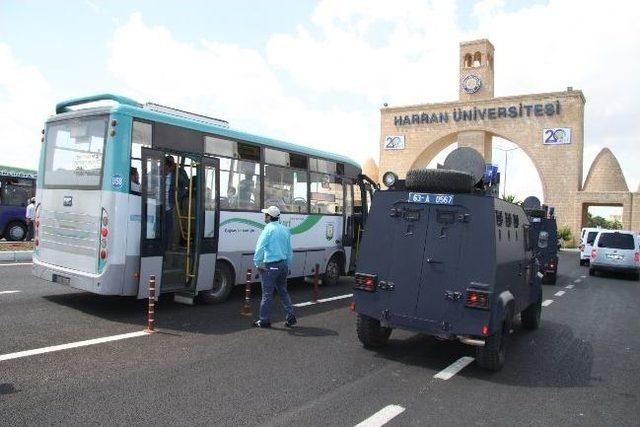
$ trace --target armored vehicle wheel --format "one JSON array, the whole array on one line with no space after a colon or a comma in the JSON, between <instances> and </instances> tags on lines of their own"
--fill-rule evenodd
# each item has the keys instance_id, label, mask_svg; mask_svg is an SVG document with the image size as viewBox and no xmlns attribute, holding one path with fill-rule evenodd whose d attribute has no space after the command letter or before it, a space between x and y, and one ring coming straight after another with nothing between
<instances>
[{"instance_id":1,"label":"armored vehicle wheel","mask_svg":"<svg viewBox=\"0 0 640 427\"><path fill-rule=\"evenodd\" d=\"M533 330L538 328L540 324L542 307L541 303L541 299L540 299L529 306L521 312L521 319L522 327L525 329Z\"/></svg>"},{"instance_id":2,"label":"armored vehicle wheel","mask_svg":"<svg viewBox=\"0 0 640 427\"><path fill-rule=\"evenodd\" d=\"M334 254L330 259L326 267L325 272L322 276L322 285L327 286L331 286L337 284L342 270L341 260L337 254Z\"/></svg>"},{"instance_id":3,"label":"armored vehicle wheel","mask_svg":"<svg viewBox=\"0 0 640 427\"><path fill-rule=\"evenodd\" d=\"M199 292L198 295L199 302L206 304L212 304L222 302L226 300L233 287L235 282L234 274L230 265L223 261L216 262L216 268L213 282L213 289Z\"/></svg>"},{"instance_id":4,"label":"armored vehicle wheel","mask_svg":"<svg viewBox=\"0 0 640 427\"><path fill-rule=\"evenodd\" d=\"M435 169L415 169L409 171L406 176L406 189L413 190L435 192L470 193L474 186L473 177L467 173L453 170Z\"/></svg>"},{"instance_id":5,"label":"armored vehicle wheel","mask_svg":"<svg viewBox=\"0 0 640 427\"><path fill-rule=\"evenodd\" d=\"M591 268L589 270L589 275L591 276L595 276L596 274L596 273L595 269Z\"/></svg>"},{"instance_id":6,"label":"armored vehicle wheel","mask_svg":"<svg viewBox=\"0 0 640 427\"><path fill-rule=\"evenodd\" d=\"M506 356L506 348L508 336L508 327L505 322L504 322L500 331L498 331L492 335L488 336L483 347L476 347L476 359L479 366L485 369L493 371L498 371L503 367Z\"/></svg>"},{"instance_id":7,"label":"armored vehicle wheel","mask_svg":"<svg viewBox=\"0 0 640 427\"><path fill-rule=\"evenodd\" d=\"M379 320L361 314L357 314L357 335L362 344L366 347L381 347L387 344L392 330L391 328L381 327Z\"/></svg>"},{"instance_id":8,"label":"armored vehicle wheel","mask_svg":"<svg viewBox=\"0 0 640 427\"><path fill-rule=\"evenodd\" d=\"M26 226L22 223L18 221L14 221L9 223L6 228L4 232L4 236L7 241L19 241L24 240L27 234L27 230Z\"/></svg>"},{"instance_id":9,"label":"armored vehicle wheel","mask_svg":"<svg viewBox=\"0 0 640 427\"><path fill-rule=\"evenodd\" d=\"M545 275L544 273L543 282L544 284L548 284L555 285L557 281L557 273L546 273Z\"/></svg>"}]
</instances>

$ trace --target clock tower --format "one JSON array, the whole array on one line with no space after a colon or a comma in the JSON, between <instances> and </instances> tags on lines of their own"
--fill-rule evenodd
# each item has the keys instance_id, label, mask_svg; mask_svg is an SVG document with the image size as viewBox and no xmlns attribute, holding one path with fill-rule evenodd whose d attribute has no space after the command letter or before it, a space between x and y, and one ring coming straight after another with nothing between
<instances>
[{"instance_id":1,"label":"clock tower","mask_svg":"<svg viewBox=\"0 0 640 427\"><path fill-rule=\"evenodd\" d=\"M490 99L494 97L494 46L486 39L470 41L460 43L460 66L459 101Z\"/></svg>"}]
</instances>

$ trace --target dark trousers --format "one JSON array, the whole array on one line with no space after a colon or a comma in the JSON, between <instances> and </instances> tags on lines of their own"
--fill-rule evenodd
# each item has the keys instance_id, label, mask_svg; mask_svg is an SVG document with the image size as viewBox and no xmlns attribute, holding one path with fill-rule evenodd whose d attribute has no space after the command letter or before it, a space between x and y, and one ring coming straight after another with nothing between
<instances>
[{"instance_id":1,"label":"dark trousers","mask_svg":"<svg viewBox=\"0 0 640 427\"><path fill-rule=\"evenodd\" d=\"M262 295L259 318L261 321L270 322L270 314L274 291L277 291L286 314L286 320L296 319L290 297L287 290L287 286L288 266L285 260L273 263L267 263L265 269L260 269L262 280Z\"/></svg>"},{"instance_id":2,"label":"dark trousers","mask_svg":"<svg viewBox=\"0 0 640 427\"><path fill-rule=\"evenodd\" d=\"M25 239L26 241L30 241L33 240L34 234L34 225L33 221L28 221L27 224L27 234Z\"/></svg>"}]
</instances>

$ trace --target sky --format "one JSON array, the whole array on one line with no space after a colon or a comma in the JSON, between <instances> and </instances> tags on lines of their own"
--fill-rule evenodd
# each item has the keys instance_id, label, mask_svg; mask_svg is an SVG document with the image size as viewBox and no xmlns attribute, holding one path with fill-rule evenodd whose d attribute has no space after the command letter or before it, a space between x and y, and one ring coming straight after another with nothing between
<instances>
[{"instance_id":1,"label":"sky","mask_svg":"<svg viewBox=\"0 0 640 427\"><path fill-rule=\"evenodd\" d=\"M625 1L518 0L508 1L333 0L137 1L68 0L64 2L0 0L0 164L36 168L43 122L53 113L56 101L105 92L121 94L143 102L150 101L228 120L233 128L347 155L359 162L378 157L380 134L380 109L384 103L395 106L456 100L458 95L458 43L485 37L495 45L495 96L564 91L569 85L585 93L584 179L597 152L608 146L619 160L631 191L636 191L640 183L640 123L638 110L640 90L640 3ZM542 195L538 174L525 154L516 149L509 153L508 191L522 199L531 194ZM494 159L501 166L504 152L494 151Z\"/></svg>"}]
</instances>

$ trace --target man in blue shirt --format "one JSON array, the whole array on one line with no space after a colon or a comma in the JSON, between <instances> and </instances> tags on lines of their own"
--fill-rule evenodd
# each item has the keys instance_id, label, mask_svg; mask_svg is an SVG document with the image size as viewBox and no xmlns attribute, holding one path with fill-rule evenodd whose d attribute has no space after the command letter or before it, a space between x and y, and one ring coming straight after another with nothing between
<instances>
[{"instance_id":1,"label":"man in blue shirt","mask_svg":"<svg viewBox=\"0 0 640 427\"><path fill-rule=\"evenodd\" d=\"M252 326L267 328L271 326L270 319L270 313L274 290L277 291L286 314L285 326L292 327L297 323L290 297L287 291L287 277L293 254L290 240L291 236L289 230L279 222L280 210L275 205L261 211L265 214L265 226L258 240L254 257L254 265L259 269L262 279L262 296L259 317Z\"/></svg>"}]
</instances>

